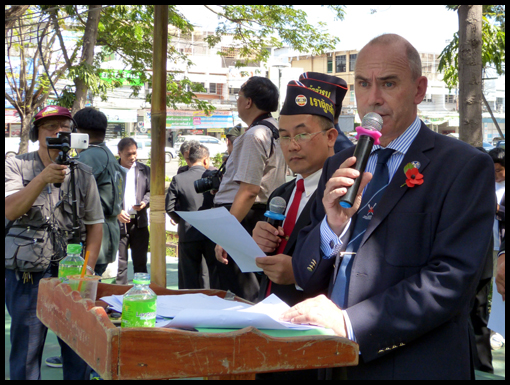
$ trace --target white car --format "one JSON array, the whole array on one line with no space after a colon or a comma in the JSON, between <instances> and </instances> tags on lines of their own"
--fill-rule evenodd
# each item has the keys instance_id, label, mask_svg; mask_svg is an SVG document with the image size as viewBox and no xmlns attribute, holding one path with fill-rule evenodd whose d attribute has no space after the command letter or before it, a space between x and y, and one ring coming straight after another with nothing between
<instances>
[{"instance_id":1,"label":"white car","mask_svg":"<svg viewBox=\"0 0 510 385\"><path fill-rule=\"evenodd\" d=\"M133 138L137 143L137 158L141 161L145 161L150 159L151 147L151 138ZM114 155L118 155L118 144L121 139L119 138L117 139L113 139L106 141L106 146L111 150ZM165 147L165 162L168 163L173 159L177 157L176 151L170 147Z\"/></svg>"},{"instance_id":2,"label":"white car","mask_svg":"<svg viewBox=\"0 0 510 385\"><path fill-rule=\"evenodd\" d=\"M181 145L186 141L192 140L196 140L208 148L211 158L215 157L219 153L223 153L227 151L227 147L226 143L222 141L215 137L206 135L183 135L178 137L175 143L174 147L176 151L179 151Z\"/></svg>"}]
</instances>

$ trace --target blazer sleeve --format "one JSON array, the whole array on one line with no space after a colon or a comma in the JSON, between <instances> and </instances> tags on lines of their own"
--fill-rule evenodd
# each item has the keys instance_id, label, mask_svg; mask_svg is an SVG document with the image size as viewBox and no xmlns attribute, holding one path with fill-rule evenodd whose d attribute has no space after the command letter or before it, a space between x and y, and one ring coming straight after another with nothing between
<instances>
[{"instance_id":1,"label":"blazer sleeve","mask_svg":"<svg viewBox=\"0 0 510 385\"><path fill-rule=\"evenodd\" d=\"M150 206L150 168L147 166L144 167L145 181L145 189L144 194L142 200L146 204L146 208Z\"/></svg>"},{"instance_id":2,"label":"blazer sleeve","mask_svg":"<svg viewBox=\"0 0 510 385\"><path fill-rule=\"evenodd\" d=\"M166 196L165 203L165 210L170 217L177 223L179 223L181 218L175 212L176 207L178 200L178 194L177 179L178 178L174 177L171 182Z\"/></svg>"},{"instance_id":3,"label":"blazer sleeve","mask_svg":"<svg viewBox=\"0 0 510 385\"><path fill-rule=\"evenodd\" d=\"M467 311L481 273L494 218L495 199L493 197L494 174L489 159L484 156L474 156L465 164L456 166L457 173L443 199L438 222L435 228L429 257L423 266L413 275L405 277L394 285L346 309L365 363L390 352L380 352L381 346L403 346L421 337ZM440 181L448 175L453 173L443 173L435 178ZM387 242L399 242L397 237L393 237Z\"/></svg>"}]
</instances>

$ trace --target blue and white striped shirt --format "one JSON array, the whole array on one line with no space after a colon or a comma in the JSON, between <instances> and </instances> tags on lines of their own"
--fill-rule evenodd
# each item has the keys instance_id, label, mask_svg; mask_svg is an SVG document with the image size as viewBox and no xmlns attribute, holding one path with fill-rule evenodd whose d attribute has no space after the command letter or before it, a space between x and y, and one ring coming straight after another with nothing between
<instances>
[{"instance_id":1,"label":"blue and white striped shirt","mask_svg":"<svg viewBox=\"0 0 510 385\"><path fill-rule=\"evenodd\" d=\"M403 134L388 144L387 148L395 149L395 151L388 161L389 176L390 182L400 165L409 148L416 137L421 127L421 121L417 116L415 121L409 126ZM344 232L337 237L327 223L327 216L325 216L321 224L321 253L324 259L329 259L335 257L339 252L343 244L340 239L346 232L350 225L350 220L345 228ZM365 171L374 173L377 162L377 154L373 153L383 146L378 145L374 145L371 152ZM347 331L347 338L356 342L356 338L354 332L350 319L346 311L342 309ZM352 259L343 257L341 264L347 264ZM336 280L346 280L345 275L338 274Z\"/></svg>"},{"instance_id":2,"label":"blue and white striped shirt","mask_svg":"<svg viewBox=\"0 0 510 385\"><path fill-rule=\"evenodd\" d=\"M409 148L419 132L421 125L420 119L416 117L415 121L409 126L403 134L388 144L387 148L395 149L395 151L387 162L389 172L390 183ZM338 237L331 229L327 223L327 216L325 216L321 224L321 250L324 258L328 259L336 256L341 249L342 243L340 239L345 233L349 227L350 223L347 225L343 233ZM379 145L374 145L371 152L365 171L369 172L373 174L375 170L377 161L377 154L373 153L382 147Z\"/></svg>"}]
</instances>

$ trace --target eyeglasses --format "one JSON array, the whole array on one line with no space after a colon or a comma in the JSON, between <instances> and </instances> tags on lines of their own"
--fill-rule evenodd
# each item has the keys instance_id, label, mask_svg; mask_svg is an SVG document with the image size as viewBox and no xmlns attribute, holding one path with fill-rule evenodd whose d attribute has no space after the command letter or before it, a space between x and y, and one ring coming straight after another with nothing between
<instances>
[{"instance_id":1,"label":"eyeglasses","mask_svg":"<svg viewBox=\"0 0 510 385\"><path fill-rule=\"evenodd\" d=\"M71 123L69 122L64 121L60 121L58 122L54 122L46 123L39 126L43 128L48 131L52 132L56 131L60 128L62 128L62 131L69 132L71 131Z\"/></svg>"},{"instance_id":2,"label":"eyeglasses","mask_svg":"<svg viewBox=\"0 0 510 385\"><path fill-rule=\"evenodd\" d=\"M300 146L305 145L309 142L317 135L321 133L327 132L329 130L323 130L316 133L310 134L312 133L304 133L296 135L292 138L288 136L283 137L282 135L278 140L281 146L287 146L291 143L292 139L294 141L296 145Z\"/></svg>"}]
</instances>

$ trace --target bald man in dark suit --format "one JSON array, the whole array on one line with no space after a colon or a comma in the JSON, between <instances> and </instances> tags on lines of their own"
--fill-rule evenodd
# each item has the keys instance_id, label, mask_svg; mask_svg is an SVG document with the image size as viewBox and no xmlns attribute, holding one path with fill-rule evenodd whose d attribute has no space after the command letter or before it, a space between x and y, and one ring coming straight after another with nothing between
<instances>
[{"instance_id":1,"label":"bald man in dark suit","mask_svg":"<svg viewBox=\"0 0 510 385\"><path fill-rule=\"evenodd\" d=\"M359 53L355 73L355 91L360 118L370 111L382 115L383 123L381 142L372 149L366 172L362 175L350 167L354 166L353 148L340 152L326 162L311 213L312 224L300 232L292 261L297 284L305 290L312 292L329 287L330 297L321 296L301 302L284 314L283 319L298 323L307 323L330 327L339 335L356 341L360 347L360 364L356 367L332 370L333 379L345 375L350 379L474 379L470 343L472 335L468 326L469 313L477 284L482 272L491 234L495 203L493 198L494 174L490 158L465 143L432 132L417 118L417 107L426 93L427 79L421 75L420 56L411 44L398 35L383 35L369 42ZM379 182L385 166L389 177L386 187L381 190L380 200L364 217L356 214L361 205L365 186L370 190L371 173ZM339 201L358 176L362 180L354 206L347 209L340 206ZM359 227L356 222L366 220L368 224L355 240L352 236ZM389 149L391 153L389 159L376 166L379 159ZM360 242L350 253L345 253L354 241Z\"/></svg>"}]
</instances>

